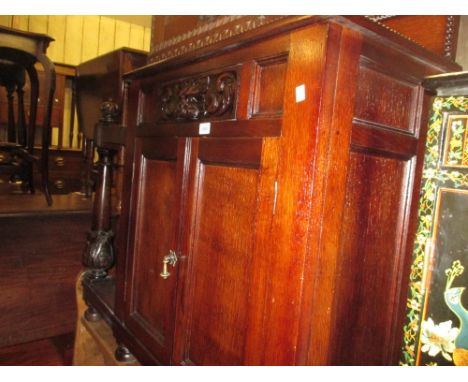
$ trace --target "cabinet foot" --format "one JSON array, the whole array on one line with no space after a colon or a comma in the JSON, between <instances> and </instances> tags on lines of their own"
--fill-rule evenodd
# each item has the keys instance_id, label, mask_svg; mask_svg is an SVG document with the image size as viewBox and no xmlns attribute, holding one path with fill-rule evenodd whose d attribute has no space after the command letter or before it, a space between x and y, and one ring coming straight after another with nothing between
<instances>
[{"instance_id":1,"label":"cabinet foot","mask_svg":"<svg viewBox=\"0 0 468 382\"><path fill-rule=\"evenodd\" d=\"M132 362L136 361L135 357L132 355L128 348L121 344L119 344L115 352L115 357L117 361L122 362Z\"/></svg>"},{"instance_id":2,"label":"cabinet foot","mask_svg":"<svg viewBox=\"0 0 468 382\"><path fill-rule=\"evenodd\" d=\"M95 322L101 320L102 317L101 316L97 310L93 307L89 306L87 310L85 311L84 315L85 319L89 322Z\"/></svg>"}]
</instances>

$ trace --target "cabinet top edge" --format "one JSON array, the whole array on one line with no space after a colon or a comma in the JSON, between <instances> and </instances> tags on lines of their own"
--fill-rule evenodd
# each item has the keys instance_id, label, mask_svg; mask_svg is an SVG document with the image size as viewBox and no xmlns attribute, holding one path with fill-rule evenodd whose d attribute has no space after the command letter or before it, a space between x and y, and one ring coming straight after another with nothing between
<instances>
[{"instance_id":1,"label":"cabinet top edge","mask_svg":"<svg viewBox=\"0 0 468 382\"><path fill-rule=\"evenodd\" d=\"M377 21L372 20L364 16L342 16L311 15L307 16L286 16L256 29L183 54L150 63L133 71L124 74L123 80L130 81L151 75L155 75L163 71L198 62L247 46L262 40L284 34L300 28L320 23L332 23L339 24L347 28L356 30L363 35L372 39L378 38L387 40L388 45L411 54L442 72L462 70L460 66L447 58L431 52L407 37L402 35Z\"/></svg>"},{"instance_id":2,"label":"cabinet top edge","mask_svg":"<svg viewBox=\"0 0 468 382\"><path fill-rule=\"evenodd\" d=\"M434 92L438 95L468 95L468 71L462 71L464 72L459 72L430 76L426 77L423 83L423 87Z\"/></svg>"}]
</instances>

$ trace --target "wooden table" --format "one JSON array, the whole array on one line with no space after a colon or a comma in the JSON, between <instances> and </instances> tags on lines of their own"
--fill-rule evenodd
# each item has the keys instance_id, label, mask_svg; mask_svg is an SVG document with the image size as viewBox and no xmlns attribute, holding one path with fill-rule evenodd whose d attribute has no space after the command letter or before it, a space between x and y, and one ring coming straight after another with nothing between
<instances>
[{"instance_id":1,"label":"wooden table","mask_svg":"<svg viewBox=\"0 0 468 382\"><path fill-rule=\"evenodd\" d=\"M45 112L42 127L42 145L43 149L41 154L39 166L41 171L43 191L46 197L47 204L51 206L52 202L49 190L48 183L48 149L50 142L50 127L53 98L55 90L55 70L54 65L46 55L47 48L54 39L47 35L22 31L4 27L0 27L0 61L3 65L15 67L27 72L31 83L30 112L26 140L22 139L16 140L12 143L18 143L20 147L27 148L27 152L32 155L34 145L35 125L39 90L39 86L44 86L45 90ZM43 84L39 84L37 72L33 65L38 62L43 66L45 75ZM9 139L13 140L14 136L13 132L14 120L9 127ZM19 94L22 93L22 84L16 81L16 86L19 87ZM33 183L29 178L29 186L32 193L34 192ZM20 126L23 116L19 116ZM19 114L24 113L19 110Z\"/></svg>"}]
</instances>

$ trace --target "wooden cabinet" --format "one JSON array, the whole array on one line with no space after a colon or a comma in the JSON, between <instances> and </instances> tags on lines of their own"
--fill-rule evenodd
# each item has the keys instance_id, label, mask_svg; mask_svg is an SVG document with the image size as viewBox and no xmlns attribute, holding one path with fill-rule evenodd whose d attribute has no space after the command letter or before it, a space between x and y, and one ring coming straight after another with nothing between
<instances>
[{"instance_id":1,"label":"wooden cabinet","mask_svg":"<svg viewBox=\"0 0 468 382\"><path fill-rule=\"evenodd\" d=\"M420 84L425 75L459 69L458 66L362 18L289 17L269 23L240 38L219 42L200 50L136 70L125 77L130 82L129 93L127 153L119 234L115 310L119 324L114 327L115 336L143 363L181 365L240 365L395 364L398 359L415 213L424 144L428 97Z\"/></svg>"},{"instance_id":2,"label":"wooden cabinet","mask_svg":"<svg viewBox=\"0 0 468 382\"><path fill-rule=\"evenodd\" d=\"M82 63L77 66L76 91L78 120L84 137L83 147L84 159L83 189L86 195L90 196L93 188L94 180L92 174L94 163L95 151L94 147L96 135L96 126L102 117L101 106L106 102L113 101L118 109L115 122L127 126L126 116L123 112L126 108L127 98L125 86L122 80L122 74L145 65L147 56L145 52L127 48L121 48ZM116 190L120 195L122 179L121 171L124 160L124 150L121 150L117 160L118 165L115 178Z\"/></svg>"},{"instance_id":3,"label":"wooden cabinet","mask_svg":"<svg viewBox=\"0 0 468 382\"><path fill-rule=\"evenodd\" d=\"M129 256L131 257L130 278L127 288L128 298L125 314L125 321L129 328L140 336L162 363L170 363L172 350L177 363L230 365L243 363L245 347L248 342L248 330L250 317L258 313L259 306L250 306L252 283L262 260L261 246L268 241L266 228L271 225L275 187L276 158L269 153L277 147L278 139L246 138L181 139L172 138L139 140L136 144L136 181L133 188L132 211L140 211L132 216L130 224L132 228ZM187 319L180 322L179 332L182 342L174 349L175 311L186 311ZM167 278L162 277L164 257L172 250L178 258L173 267L169 264ZM177 304L177 290L183 278L185 286L181 301ZM225 343L226 348L221 351L215 344ZM156 295L147 291L160 291Z\"/></svg>"},{"instance_id":4,"label":"wooden cabinet","mask_svg":"<svg viewBox=\"0 0 468 382\"><path fill-rule=\"evenodd\" d=\"M142 51L129 48L121 48L84 62L77 66L76 70L77 74L76 83L77 112L81 130L86 138L93 139L95 126L101 117L100 108L103 102L111 100L117 104L121 112L125 107L126 97L122 80L122 75L126 72L130 71L142 66L146 63L146 53ZM126 122L120 114L117 119L125 126Z\"/></svg>"}]
</instances>

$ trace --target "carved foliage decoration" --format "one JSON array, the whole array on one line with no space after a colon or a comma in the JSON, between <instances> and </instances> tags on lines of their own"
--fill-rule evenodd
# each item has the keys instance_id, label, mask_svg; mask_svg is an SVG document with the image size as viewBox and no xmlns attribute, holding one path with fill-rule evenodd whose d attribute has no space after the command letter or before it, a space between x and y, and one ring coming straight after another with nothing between
<instances>
[{"instance_id":1,"label":"carved foliage decoration","mask_svg":"<svg viewBox=\"0 0 468 382\"><path fill-rule=\"evenodd\" d=\"M221 116L233 110L233 106L235 103L237 88L237 78L235 70L218 74L208 75L200 77L188 79L163 86L161 90L161 118L164 120L198 120L204 118Z\"/></svg>"}]
</instances>

